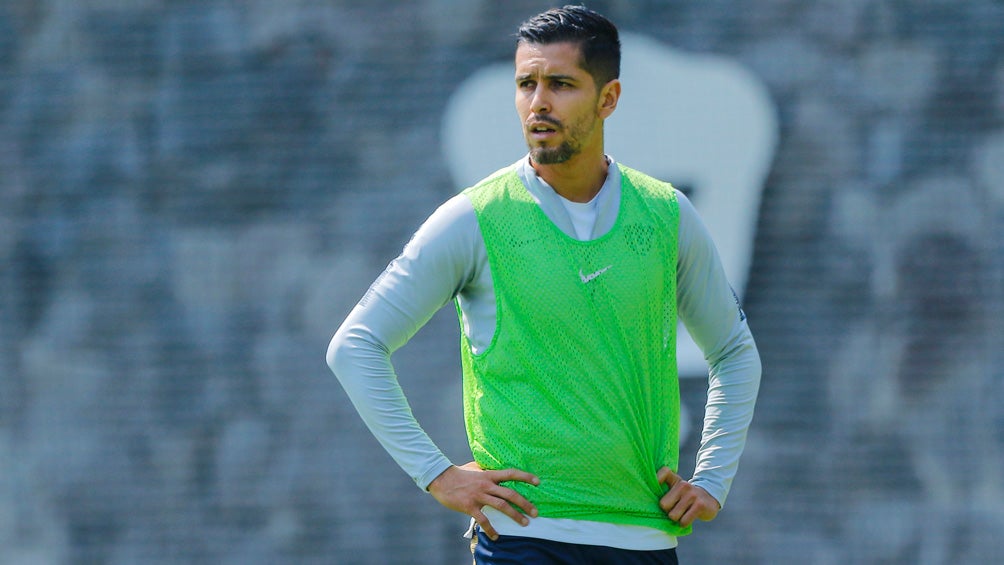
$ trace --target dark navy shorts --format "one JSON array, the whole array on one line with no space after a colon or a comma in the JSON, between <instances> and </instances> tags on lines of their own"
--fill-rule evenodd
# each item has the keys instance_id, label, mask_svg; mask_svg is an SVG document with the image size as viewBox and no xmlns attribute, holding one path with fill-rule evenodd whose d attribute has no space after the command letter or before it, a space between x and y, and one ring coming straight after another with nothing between
<instances>
[{"instance_id":1,"label":"dark navy shorts","mask_svg":"<svg viewBox=\"0 0 1004 565\"><path fill-rule=\"evenodd\" d=\"M602 546L574 544L527 537L509 536L499 536L498 540L493 541L478 528L476 544L472 544L475 565L678 565L676 550L672 549L649 551L629 550Z\"/></svg>"}]
</instances>

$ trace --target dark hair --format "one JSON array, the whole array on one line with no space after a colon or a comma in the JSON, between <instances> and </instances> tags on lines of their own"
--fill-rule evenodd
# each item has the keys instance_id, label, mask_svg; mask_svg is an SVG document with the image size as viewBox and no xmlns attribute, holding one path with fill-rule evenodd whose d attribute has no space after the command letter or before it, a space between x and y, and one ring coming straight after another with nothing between
<instances>
[{"instance_id":1,"label":"dark hair","mask_svg":"<svg viewBox=\"0 0 1004 565\"><path fill-rule=\"evenodd\" d=\"M621 53L619 35L616 26L602 15L582 6L568 5L561 8L555 8L532 17L521 24L517 33L517 47L522 43L534 43L543 45L564 42L572 42L579 44L581 55L580 66L591 75L599 89L611 80L619 78Z\"/></svg>"}]
</instances>

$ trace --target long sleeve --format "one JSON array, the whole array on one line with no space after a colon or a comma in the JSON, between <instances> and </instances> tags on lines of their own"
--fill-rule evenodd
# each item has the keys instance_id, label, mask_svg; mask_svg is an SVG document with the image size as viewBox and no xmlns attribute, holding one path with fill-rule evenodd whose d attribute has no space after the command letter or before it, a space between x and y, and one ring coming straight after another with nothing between
<instances>
[{"instance_id":1,"label":"long sleeve","mask_svg":"<svg viewBox=\"0 0 1004 565\"><path fill-rule=\"evenodd\" d=\"M390 358L391 354L406 343L438 310L448 303L475 274L480 234L469 201L458 195L440 207L418 230L399 256L391 262L350 313L332 338L327 351L327 363L345 390L364 422L393 459L409 474L419 487L425 489L431 481L452 464L417 422L402 390Z\"/></svg>"},{"instance_id":2,"label":"long sleeve","mask_svg":"<svg viewBox=\"0 0 1004 565\"><path fill-rule=\"evenodd\" d=\"M761 374L760 358L745 316L728 282L712 239L689 200L681 196L678 279L678 309L680 317L704 354L710 368L708 393L702 437L692 483L705 489L723 506L735 475L753 415Z\"/></svg>"},{"instance_id":3,"label":"long sleeve","mask_svg":"<svg viewBox=\"0 0 1004 565\"><path fill-rule=\"evenodd\" d=\"M460 194L441 206L418 231L399 256L384 271L342 324L329 344L327 361L368 427L392 457L422 489L451 464L417 423L399 385L389 356L411 338L442 307L456 296L463 312L463 330L477 350L490 343L495 326L494 292L483 241L470 201ZM690 202L680 194L681 207L678 312L711 366L704 434L693 481L724 503L742 452L759 385L760 363L755 344L723 271L715 246ZM603 234L613 223L619 201L619 176L614 168L599 207L596 233ZM535 184L541 181L524 174L524 180L539 199L542 209L568 233L572 228L559 223L565 213L559 201Z\"/></svg>"}]
</instances>

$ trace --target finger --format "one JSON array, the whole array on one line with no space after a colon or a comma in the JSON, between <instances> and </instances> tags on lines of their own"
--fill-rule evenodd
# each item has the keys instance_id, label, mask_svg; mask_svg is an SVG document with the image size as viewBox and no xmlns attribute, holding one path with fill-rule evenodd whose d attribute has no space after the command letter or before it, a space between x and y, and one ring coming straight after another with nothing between
<instances>
[{"instance_id":1,"label":"finger","mask_svg":"<svg viewBox=\"0 0 1004 565\"><path fill-rule=\"evenodd\" d=\"M674 521L679 522L686 513L697 506L697 501L691 489L691 485L685 481L680 481L674 485L667 495L667 514L670 519Z\"/></svg>"},{"instance_id":2,"label":"finger","mask_svg":"<svg viewBox=\"0 0 1004 565\"><path fill-rule=\"evenodd\" d=\"M672 520L679 523L683 517L692 507L689 501L680 498L668 511L667 516Z\"/></svg>"},{"instance_id":3,"label":"finger","mask_svg":"<svg viewBox=\"0 0 1004 565\"><path fill-rule=\"evenodd\" d=\"M540 485L540 479L531 473L517 469L503 469L505 470L489 471L489 475L495 483L507 481L515 481L527 483L536 486Z\"/></svg>"},{"instance_id":4,"label":"finger","mask_svg":"<svg viewBox=\"0 0 1004 565\"><path fill-rule=\"evenodd\" d=\"M696 514L695 510L692 506L687 512L682 515L679 519L675 520L677 523L684 527L688 527L694 522L696 518Z\"/></svg>"},{"instance_id":5,"label":"finger","mask_svg":"<svg viewBox=\"0 0 1004 565\"><path fill-rule=\"evenodd\" d=\"M504 487L498 486L489 493L507 502L506 506L511 509L513 504L526 514L533 517L537 517L538 513L537 508L527 499L515 490ZM514 512L518 513L513 509Z\"/></svg>"},{"instance_id":6,"label":"finger","mask_svg":"<svg viewBox=\"0 0 1004 565\"><path fill-rule=\"evenodd\" d=\"M520 512L504 498L491 497L486 504L505 514L514 521L524 526L528 525L529 520L525 515Z\"/></svg>"},{"instance_id":7,"label":"finger","mask_svg":"<svg viewBox=\"0 0 1004 565\"><path fill-rule=\"evenodd\" d=\"M472 512L472 516L478 524L483 532L493 541L497 541L498 535L488 519L480 510Z\"/></svg>"},{"instance_id":8,"label":"finger","mask_svg":"<svg viewBox=\"0 0 1004 565\"><path fill-rule=\"evenodd\" d=\"M659 502L660 506L665 513L669 514L681 502L684 492L684 490L678 486L681 483L677 483L676 485L663 495Z\"/></svg>"},{"instance_id":9,"label":"finger","mask_svg":"<svg viewBox=\"0 0 1004 565\"><path fill-rule=\"evenodd\" d=\"M673 471L670 467L661 467L657 473L657 478L660 483L664 483L671 487L682 480L680 476Z\"/></svg>"}]
</instances>

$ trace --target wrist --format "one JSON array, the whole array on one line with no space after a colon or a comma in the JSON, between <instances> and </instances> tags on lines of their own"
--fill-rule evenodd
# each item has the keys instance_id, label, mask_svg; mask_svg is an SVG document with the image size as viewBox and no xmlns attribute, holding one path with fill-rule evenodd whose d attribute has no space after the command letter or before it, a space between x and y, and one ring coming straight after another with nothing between
<instances>
[{"instance_id":1,"label":"wrist","mask_svg":"<svg viewBox=\"0 0 1004 565\"><path fill-rule=\"evenodd\" d=\"M420 487L427 492L431 492L433 487L433 483L442 477L445 472L455 467L450 461L444 458L442 462L429 470L424 475L425 478L424 483L419 483Z\"/></svg>"}]
</instances>

